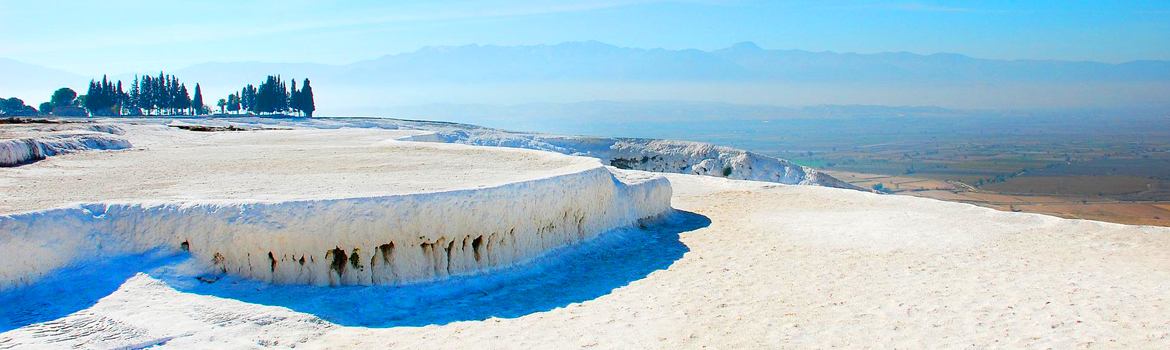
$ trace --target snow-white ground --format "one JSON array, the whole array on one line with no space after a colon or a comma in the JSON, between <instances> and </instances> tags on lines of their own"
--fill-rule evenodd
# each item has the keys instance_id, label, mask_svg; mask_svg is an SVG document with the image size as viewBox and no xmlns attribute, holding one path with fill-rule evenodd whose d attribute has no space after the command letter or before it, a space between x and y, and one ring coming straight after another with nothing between
<instances>
[{"instance_id":1,"label":"snow-white ground","mask_svg":"<svg viewBox=\"0 0 1170 350\"><path fill-rule=\"evenodd\" d=\"M160 123L251 128L269 128L273 127L330 129L347 128L410 130L416 133L402 137L407 140L530 149L597 158L604 164L626 169L671 173L692 174L735 179L855 189L859 188L813 169L772 157L737 149L698 142L646 139L560 135L507 131L465 124L380 118L339 118L283 119L240 117L241 118L191 119L176 121L165 119L107 119L106 122Z\"/></svg>"},{"instance_id":2,"label":"snow-white ground","mask_svg":"<svg viewBox=\"0 0 1170 350\"><path fill-rule=\"evenodd\" d=\"M596 161L541 152L393 141L416 132L408 131L365 129L341 130L288 130L245 132L192 132L152 125L123 127L132 131L122 136L138 146L131 150L116 152L93 152L54 157L34 165L6 168L0 175L0 214L42 209L80 202L139 200L250 200L277 201L381 196L485 187L572 173L600 167Z\"/></svg>"},{"instance_id":3,"label":"snow-white ground","mask_svg":"<svg viewBox=\"0 0 1170 350\"><path fill-rule=\"evenodd\" d=\"M187 252L165 245L69 266L45 275L38 283L0 292L0 349L109 348L241 349L264 348L329 349L403 348L416 349L712 348L977 349L993 348L1032 349L1170 349L1170 249L1170 229L1063 219L1034 214L1003 212L963 204L813 186L796 186L669 173L671 213L635 226L623 226L582 242L547 250L543 256L489 271L406 285L336 286L273 283L231 274L209 276L197 243ZM609 182L633 188L656 181L645 172L614 170ZM148 152L166 138L136 137L132 129L126 137L146 148L93 154ZM41 254L33 249L7 252L19 261L37 261ZM90 154L56 156L24 167L42 167ZM360 140L362 131L338 130Z\"/></svg>"},{"instance_id":4,"label":"snow-white ground","mask_svg":"<svg viewBox=\"0 0 1170 350\"><path fill-rule=\"evenodd\" d=\"M626 230L553 254L552 258L487 275L465 277L432 284L391 287L337 287L281 286L230 277L213 284L200 283L184 272L189 254L163 254L107 263L109 274L94 275L79 269L23 292L0 295L10 330L0 334L0 348L97 348L132 347L245 349L254 348L339 349L562 349L566 348L871 349L1000 349L1164 349L1170 346L1170 312L1165 291L1170 284L1170 229L1119 225L998 211L962 204L810 186L790 186L685 175L667 175L674 189L673 206L680 210L663 224ZM70 298L57 298L62 293L80 294Z\"/></svg>"},{"instance_id":5,"label":"snow-white ground","mask_svg":"<svg viewBox=\"0 0 1170 350\"><path fill-rule=\"evenodd\" d=\"M392 284L431 280L491 270L526 261L557 248L589 240L605 232L668 212L670 187L661 177L612 173L596 160L537 151L395 141L410 132L378 130L295 130L197 133L151 125L130 127L129 138L144 146L128 151L75 153L0 172L1 206L9 214L0 216L0 255L18 257L0 266L0 290L30 285L58 268L86 265L97 260L161 249L168 251L189 250L211 280L225 273L276 283L324 285L357 284Z\"/></svg>"}]
</instances>

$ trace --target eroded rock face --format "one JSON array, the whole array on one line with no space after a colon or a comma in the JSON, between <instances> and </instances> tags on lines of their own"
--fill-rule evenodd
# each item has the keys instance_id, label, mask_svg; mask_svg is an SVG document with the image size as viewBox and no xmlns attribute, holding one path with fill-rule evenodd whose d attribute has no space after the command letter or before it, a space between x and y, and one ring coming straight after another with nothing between
<instances>
[{"instance_id":1,"label":"eroded rock face","mask_svg":"<svg viewBox=\"0 0 1170 350\"><path fill-rule=\"evenodd\" d=\"M440 279L449 276L481 272L530 260L553 250L670 211L671 185L662 177L626 177L599 166L579 172L487 188L366 198L254 203L199 202L92 204L0 216L0 254L25 257L16 263L0 266L0 290L31 283L56 268L108 256L160 249L186 250L205 263L208 273L228 273L275 283L326 285L360 285L404 283Z\"/></svg>"}]
</instances>

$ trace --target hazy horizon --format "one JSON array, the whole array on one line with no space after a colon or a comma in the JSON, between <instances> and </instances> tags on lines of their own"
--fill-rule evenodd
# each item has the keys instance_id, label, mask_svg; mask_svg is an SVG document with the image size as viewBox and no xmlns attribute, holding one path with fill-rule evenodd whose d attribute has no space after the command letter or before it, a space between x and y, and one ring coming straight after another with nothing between
<instances>
[{"instance_id":1,"label":"hazy horizon","mask_svg":"<svg viewBox=\"0 0 1170 350\"><path fill-rule=\"evenodd\" d=\"M512 46L595 40L623 47L714 50L747 40L771 49L871 53L885 52L954 53L983 58L1117 62L1170 59L1170 5L1156 1L1132 1L1123 3L986 1L977 4L955 1L920 1L880 4L839 1L733 1L581 0L549 2L522 0L488 2L466 1L411 1L388 3L361 0L332 3L268 0L244 3L217 0L200 2L198 6L174 2L152 2L135 0L31 2L0 0L0 31L14 34L1 39L0 56L84 75L117 74L138 71L174 70L203 62L306 62L344 64L389 54L411 52L425 46L457 46L469 44Z\"/></svg>"},{"instance_id":2,"label":"hazy horizon","mask_svg":"<svg viewBox=\"0 0 1170 350\"><path fill-rule=\"evenodd\" d=\"M1160 62L1170 62L1170 58L1137 58L1118 61L1083 59L1039 58L1017 58L983 57L960 52L919 52L903 50L899 51L877 51L869 52L807 49L794 47L763 47L750 40L735 41L725 46L708 49L623 46L593 39L557 42L514 45L505 45L490 43L470 43L446 45L425 45L409 50L387 53L365 57L358 57L342 62L320 62L300 60L281 60L279 56L271 60L240 60L228 59L203 61L169 68L148 68L119 71L98 70L80 72L32 61L22 60L0 55L0 60L8 60L83 77L122 77L132 75L156 74L161 71L172 72L209 64L263 64L341 66L376 60L385 57L416 53L429 50L440 50L470 47L530 47L553 46L567 44L600 43L624 49L682 51L695 50L709 52L732 48L738 45L755 45L765 50L799 52L817 54L862 55L905 54L928 56L952 55L975 59L1005 61L1065 62L1070 63L1099 63L1112 65L1153 61Z\"/></svg>"},{"instance_id":3,"label":"hazy horizon","mask_svg":"<svg viewBox=\"0 0 1170 350\"><path fill-rule=\"evenodd\" d=\"M836 1L767 2L746 0L726 2L633 0L397 2L354 1L327 3L270 0L242 3L214 0L197 4L119 0L96 3L76 1L46 3L0 0L0 30L9 33L0 42L0 97L18 97L36 105L58 87L70 87L82 94L87 82L105 75L128 83L137 74L172 73L189 85L201 84L208 105L248 84L257 84L269 74L313 81L320 115L378 115L387 109L448 104L506 106L548 103L671 101L794 107L828 105L927 106L983 110L1104 109L1170 113L1170 4L1154 1L1111 3L930 1L872 4Z\"/></svg>"},{"instance_id":4,"label":"hazy horizon","mask_svg":"<svg viewBox=\"0 0 1170 350\"><path fill-rule=\"evenodd\" d=\"M859 54L766 49L748 41L712 51L627 48L592 40L545 45L513 46L475 45L425 47L417 51L339 65L252 62L202 63L169 72L191 85L200 82L209 104L248 83L255 84L269 74L313 80L322 115L381 115L384 109L442 104L511 106L538 103L671 101L795 107L826 105L933 106L957 109L1129 109L1150 112L1170 111L1170 61L1140 61L1118 64L1093 62L992 60L954 54L921 55L912 53ZM0 59L0 72L12 78L0 83L0 94L36 102L63 85L80 91L90 79L99 79ZM130 82L136 73L109 74L109 78ZM420 109L417 118L431 117Z\"/></svg>"}]
</instances>

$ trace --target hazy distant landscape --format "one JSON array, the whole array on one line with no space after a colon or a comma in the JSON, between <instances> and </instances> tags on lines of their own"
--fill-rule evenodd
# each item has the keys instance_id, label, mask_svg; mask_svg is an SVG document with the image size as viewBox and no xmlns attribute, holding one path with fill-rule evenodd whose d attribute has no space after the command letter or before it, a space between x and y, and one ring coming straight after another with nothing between
<instances>
[{"instance_id":1,"label":"hazy distant landscape","mask_svg":"<svg viewBox=\"0 0 1170 350\"><path fill-rule=\"evenodd\" d=\"M847 119L799 119L728 123L677 124L644 129L668 130L679 135L673 137L719 143L756 151L827 171L836 177L864 187L877 188L887 192L971 203L1004 210L1037 212L1072 218L1090 219L1124 223L1170 226L1170 121L1165 118L1132 118L1080 116L1015 117L926 118L922 117L867 117Z\"/></svg>"},{"instance_id":2,"label":"hazy distant landscape","mask_svg":"<svg viewBox=\"0 0 1170 350\"><path fill-rule=\"evenodd\" d=\"M234 92L242 82L262 80L269 75L308 80L330 88L316 91L324 115L384 115L397 109L435 104L478 104L491 106L606 101L630 102L663 100L773 106L859 105L922 106L983 110L1065 108L1122 108L1146 113L1170 111L1170 61L1141 60L1118 63L1046 60L995 60L948 53L925 54L897 52L867 54L766 49L748 41L712 51L622 47L596 41L577 41L554 44L505 46L489 45L429 46L413 51L381 56L338 65L307 63L251 62L209 62L166 71L183 80L200 82L207 95L218 98ZM159 75L157 70L134 72L99 72L94 75L76 74L0 58L0 75L13 78L0 80L0 91L34 103L47 97L44 92L64 86L79 90L90 80L107 73L113 80L132 81L136 75Z\"/></svg>"},{"instance_id":3,"label":"hazy distant landscape","mask_svg":"<svg viewBox=\"0 0 1170 350\"><path fill-rule=\"evenodd\" d=\"M859 186L870 188L878 186L883 192L970 203L1008 211L1022 211L1122 223L1170 226L1170 119L1158 112L1120 109L1085 109L977 110L934 107L899 107L856 105L823 105L798 108L706 102L664 101L621 102L597 101L566 104L540 103L505 106L462 104L442 104L385 108L384 117L457 121L515 130L584 135L674 139L707 142L754 151L819 169Z\"/></svg>"},{"instance_id":4,"label":"hazy distant landscape","mask_svg":"<svg viewBox=\"0 0 1170 350\"><path fill-rule=\"evenodd\" d=\"M861 187L879 188L884 192L970 203L1008 211L1022 211L1122 223L1170 226L1170 120L1163 114L1115 110L1042 110L1022 111L966 110L931 107L901 107L834 105L793 108L670 101L622 103L605 101L570 104L533 104L505 107L469 105L437 105L391 109L388 115L405 118L427 116L518 130L646 138L661 138L709 142L766 154L825 171Z\"/></svg>"}]
</instances>

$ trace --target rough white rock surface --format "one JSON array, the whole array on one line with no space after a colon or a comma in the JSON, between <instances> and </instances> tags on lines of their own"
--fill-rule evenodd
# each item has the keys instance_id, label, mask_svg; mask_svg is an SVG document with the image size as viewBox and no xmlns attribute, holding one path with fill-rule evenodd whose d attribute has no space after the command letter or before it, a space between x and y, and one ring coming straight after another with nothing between
<instances>
[{"instance_id":1,"label":"rough white rock surface","mask_svg":"<svg viewBox=\"0 0 1170 350\"><path fill-rule=\"evenodd\" d=\"M185 249L222 272L273 282L324 285L359 284L390 284L421 281L488 270L526 261L550 250L591 239L602 233L669 211L670 186L662 177L623 182L602 166L587 171L489 188L381 197L306 201L239 203L209 202L88 204L19 214L0 216L0 255L17 257L0 266L0 289L26 285L56 268L112 256L141 253L158 248Z\"/></svg>"},{"instance_id":2,"label":"rough white rock surface","mask_svg":"<svg viewBox=\"0 0 1170 350\"><path fill-rule=\"evenodd\" d=\"M865 190L813 169L784 160L743 150L699 142L628 138L573 136L508 131L465 124L380 118L338 118L282 119L243 117L240 118L200 119L183 120L189 124L241 127L245 128L278 127L333 129L346 128L365 128L419 131L405 139L416 141L454 143L473 145L531 149L598 158L605 164L627 169L672 173L691 174L735 179ZM172 123L169 119L159 120L135 120L135 122Z\"/></svg>"},{"instance_id":3,"label":"rough white rock surface","mask_svg":"<svg viewBox=\"0 0 1170 350\"><path fill-rule=\"evenodd\" d=\"M100 150L131 148L130 142L121 136L124 132L120 127L112 125L94 124L56 124L38 125L11 124L0 126L0 167L14 166L65 153L91 149Z\"/></svg>"},{"instance_id":4,"label":"rough white rock surface","mask_svg":"<svg viewBox=\"0 0 1170 350\"><path fill-rule=\"evenodd\" d=\"M1121 225L1012 212L906 196L891 196L812 186L791 186L669 173L675 208L711 220L617 256L603 255L578 274L560 275L581 260L571 259L524 277L487 284L422 286L322 288L268 285L253 281L201 283L180 273L135 269L109 283L107 289L85 303L30 322L13 321L6 329L4 311L15 309L43 310L71 300L0 295L0 349L146 348L157 349L643 349L1165 349L1170 348L1170 310L1166 303L1170 274L1170 228ZM626 281L543 309L529 306L551 295L574 294L595 286L592 281L616 274L671 246L684 251ZM368 317L377 320L400 317L425 321L401 326L351 322ZM657 232L644 232L630 232L639 243ZM498 277L493 275L467 277L468 282Z\"/></svg>"},{"instance_id":5,"label":"rough white rock surface","mask_svg":"<svg viewBox=\"0 0 1170 350\"><path fill-rule=\"evenodd\" d=\"M181 130L142 130L174 136L179 145L161 143L136 151L72 154L21 167L0 176L0 186L13 196L0 199L13 213L0 216L0 255L14 257L0 267L0 290L27 285L58 268L81 265L101 259L156 250L189 250L210 274L227 273L270 282L321 285L401 283L440 279L448 276L481 272L530 260L542 254L669 211L670 184L662 177L616 175L595 160L532 151L418 143L385 140L402 135L362 131L272 131L198 134ZM71 203L77 194L90 200Z\"/></svg>"},{"instance_id":6,"label":"rough white rock surface","mask_svg":"<svg viewBox=\"0 0 1170 350\"><path fill-rule=\"evenodd\" d=\"M666 140L573 136L507 132L481 128L457 130L438 130L431 134L409 136L409 140L534 149L598 158L609 165L625 169L710 176L741 180L767 181L786 184L809 185L854 189L859 188L812 169L783 160L737 149L698 142Z\"/></svg>"}]
</instances>

